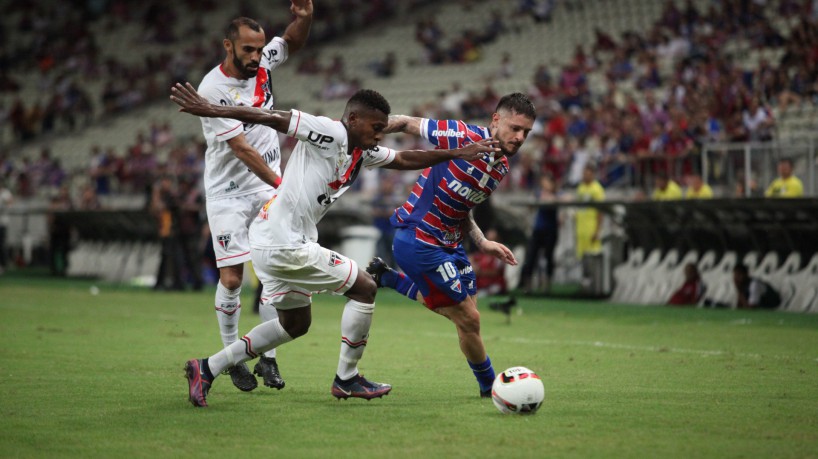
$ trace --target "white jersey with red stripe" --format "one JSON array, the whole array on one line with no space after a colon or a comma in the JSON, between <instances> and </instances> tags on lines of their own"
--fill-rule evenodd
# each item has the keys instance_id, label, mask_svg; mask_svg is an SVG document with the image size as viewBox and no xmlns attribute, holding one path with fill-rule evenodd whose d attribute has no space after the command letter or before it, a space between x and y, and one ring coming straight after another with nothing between
<instances>
[{"instance_id":1,"label":"white jersey with red stripe","mask_svg":"<svg viewBox=\"0 0 818 459\"><path fill-rule=\"evenodd\" d=\"M350 186L357 177L362 166L372 168L386 166L394 160L396 152L388 148L380 147L364 151L357 148L350 152L347 131L342 123L325 117L318 117L292 109L292 117L287 134L299 140L288 162L286 178L272 199L265 204L251 225L249 233L251 248L267 248L298 247L318 240L317 225L331 206Z\"/></svg>"},{"instance_id":2,"label":"white jersey with red stripe","mask_svg":"<svg viewBox=\"0 0 818 459\"><path fill-rule=\"evenodd\" d=\"M277 132L270 127L243 123L234 119L222 118L201 118L206 143L204 182L207 200L246 195L271 187L256 176L244 163L235 156L227 141L243 133L248 143L255 148L267 164L277 175L281 176L280 165L281 155ZM276 36L264 48L257 75L245 80L230 77L224 72L221 64L210 71L204 78L198 88L198 92L211 103L229 106L248 106L273 109L274 104L271 77L271 71L286 61L288 54L286 41Z\"/></svg>"}]
</instances>

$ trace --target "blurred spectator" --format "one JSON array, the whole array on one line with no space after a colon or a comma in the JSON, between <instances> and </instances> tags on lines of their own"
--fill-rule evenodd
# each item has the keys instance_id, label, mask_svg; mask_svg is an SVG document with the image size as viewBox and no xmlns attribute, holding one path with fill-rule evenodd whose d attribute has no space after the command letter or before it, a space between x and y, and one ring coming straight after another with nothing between
<instances>
[{"instance_id":1,"label":"blurred spectator","mask_svg":"<svg viewBox=\"0 0 818 459\"><path fill-rule=\"evenodd\" d=\"M477 251L471 254L475 277L476 277L476 288L478 296L485 296L503 294L507 292L507 287L505 277L505 262L492 255ZM492 228L487 231L485 235L487 239L500 242L498 231Z\"/></svg>"},{"instance_id":2,"label":"blurred spectator","mask_svg":"<svg viewBox=\"0 0 818 459\"><path fill-rule=\"evenodd\" d=\"M750 182L750 186L749 193L746 189L745 183L744 179L743 174L737 174L735 190L734 197L740 198L747 197L758 197L763 196L762 190L760 188L756 179L751 177Z\"/></svg>"},{"instance_id":3,"label":"blurred spectator","mask_svg":"<svg viewBox=\"0 0 818 459\"><path fill-rule=\"evenodd\" d=\"M532 232L526 250L518 288L525 294L531 293L532 287L532 276L542 257L546 263L545 274L538 283L544 292L548 292L554 271L554 252L557 242L560 224L557 207L546 207L538 206L535 216ZM552 204L557 202L557 187L553 177L545 174L540 177L540 184L535 196L538 204Z\"/></svg>"},{"instance_id":4,"label":"blurred spectator","mask_svg":"<svg viewBox=\"0 0 818 459\"><path fill-rule=\"evenodd\" d=\"M80 198L78 206L77 205L78 210L91 211L100 210L102 207L94 187L89 184L87 184L82 187L80 194Z\"/></svg>"},{"instance_id":5,"label":"blurred spectator","mask_svg":"<svg viewBox=\"0 0 818 459\"><path fill-rule=\"evenodd\" d=\"M772 128L774 124L773 120L768 111L760 105L757 98L753 98L748 106L742 113L742 122L747 132L748 140L753 141L767 141L772 139Z\"/></svg>"},{"instance_id":6,"label":"blurred spectator","mask_svg":"<svg viewBox=\"0 0 818 459\"><path fill-rule=\"evenodd\" d=\"M113 172L113 158L110 157L107 151L103 151L99 145L94 145L91 149L90 156L91 156L88 173L94 185L95 191L98 195L108 195L111 191L111 179Z\"/></svg>"},{"instance_id":7,"label":"blurred spectator","mask_svg":"<svg viewBox=\"0 0 818 459\"><path fill-rule=\"evenodd\" d=\"M713 199L713 192L711 187L703 181L701 175L697 174L692 174L687 177L687 187L685 197L687 199Z\"/></svg>"},{"instance_id":8,"label":"blurred spectator","mask_svg":"<svg viewBox=\"0 0 818 459\"><path fill-rule=\"evenodd\" d=\"M184 284L182 279L183 259L182 249L179 239L179 222L180 203L178 194L174 187L171 177L163 176L153 189L150 209L157 221L158 227L158 234L161 244L161 260L153 290L184 290Z\"/></svg>"},{"instance_id":9,"label":"blurred spectator","mask_svg":"<svg viewBox=\"0 0 818 459\"><path fill-rule=\"evenodd\" d=\"M182 255L183 265L187 271L187 277L191 282L194 291L200 291L203 287L202 239L201 239L203 220L204 199L201 192L194 179L187 178L180 181L179 191L180 203L178 232L179 230L179 241L182 248Z\"/></svg>"},{"instance_id":10,"label":"blurred spectator","mask_svg":"<svg viewBox=\"0 0 818 459\"><path fill-rule=\"evenodd\" d=\"M7 267L7 254L6 243L7 231L10 221L9 212L14 200L11 190L6 187L5 181L4 177L0 177L0 275L2 275Z\"/></svg>"},{"instance_id":11,"label":"blurred spectator","mask_svg":"<svg viewBox=\"0 0 818 459\"><path fill-rule=\"evenodd\" d=\"M447 113L449 117L457 117L462 110L463 103L469 98L468 93L462 89L461 83L457 81L452 83L452 88L441 100L440 105L443 110Z\"/></svg>"},{"instance_id":12,"label":"blurred spectator","mask_svg":"<svg viewBox=\"0 0 818 459\"><path fill-rule=\"evenodd\" d=\"M733 280L737 295L737 308L742 309L775 309L779 307L781 303L781 298L779 292L774 289L770 284L760 279L750 276L747 267L742 264L738 264L733 271Z\"/></svg>"},{"instance_id":13,"label":"blurred spectator","mask_svg":"<svg viewBox=\"0 0 818 459\"><path fill-rule=\"evenodd\" d=\"M679 185L665 174L660 173L654 178L655 187L652 195L652 199L657 201L678 200L683 199L682 191Z\"/></svg>"},{"instance_id":14,"label":"blurred spectator","mask_svg":"<svg viewBox=\"0 0 818 459\"><path fill-rule=\"evenodd\" d=\"M57 276L65 276L68 265L68 254L70 250L71 234L71 227L63 213L74 209L68 188L63 185L51 199L48 210L47 219L49 234L49 240L50 262L51 274Z\"/></svg>"},{"instance_id":15,"label":"blurred spectator","mask_svg":"<svg viewBox=\"0 0 818 459\"><path fill-rule=\"evenodd\" d=\"M496 74L497 78L506 79L513 77L515 72L514 70L514 66L511 60L511 54L508 52L504 52L502 55L500 64Z\"/></svg>"},{"instance_id":16,"label":"blurred spectator","mask_svg":"<svg viewBox=\"0 0 818 459\"><path fill-rule=\"evenodd\" d=\"M681 287L673 293L668 301L669 305L687 306L688 305L696 305L702 297L706 289L695 263L687 263L684 268L685 281Z\"/></svg>"},{"instance_id":17,"label":"blurred spectator","mask_svg":"<svg viewBox=\"0 0 818 459\"><path fill-rule=\"evenodd\" d=\"M382 60L376 61L372 63L371 67L376 76L383 78L388 78L392 77L395 73L397 64L397 60L394 52L388 52Z\"/></svg>"},{"instance_id":18,"label":"blurred spectator","mask_svg":"<svg viewBox=\"0 0 818 459\"><path fill-rule=\"evenodd\" d=\"M581 260L585 254L598 254L601 250L601 241L600 237L603 221L603 213L594 207L589 206L576 209L576 250L577 258ZM605 190L596 178L596 167L587 164L583 169L582 180L577 189L576 200L581 203L600 202L605 201Z\"/></svg>"},{"instance_id":19,"label":"blurred spectator","mask_svg":"<svg viewBox=\"0 0 818 459\"><path fill-rule=\"evenodd\" d=\"M782 198L794 198L803 197L803 185L800 179L792 174L793 170L793 164L791 159L784 158L778 161L778 170L779 176L770 184L765 193L765 197Z\"/></svg>"}]
</instances>

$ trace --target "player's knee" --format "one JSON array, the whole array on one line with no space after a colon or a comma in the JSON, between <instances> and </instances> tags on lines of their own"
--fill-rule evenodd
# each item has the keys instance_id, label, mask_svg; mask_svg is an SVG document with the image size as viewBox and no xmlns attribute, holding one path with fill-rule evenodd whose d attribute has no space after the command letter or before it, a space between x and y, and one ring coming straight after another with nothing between
<instances>
[{"instance_id":1,"label":"player's knee","mask_svg":"<svg viewBox=\"0 0 818 459\"><path fill-rule=\"evenodd\" d=\"M281 321L281 325L287 333L289 335L294 339L306 335L309 330L312 323L312 316L308 311L290 310L288 311L279 311L278 319Z\"/></svg>"},{"instance_id":2,"label":"player's knee","mask_svg":"<svg viewBox=\"0 0 818 459\"><path fill-rule=\"evenodd\" d=\"M480 333L480 313L475 309L469 309L465 311L457 318L456 323L457 327L463 332L468 333Z\"/></svg>"},{"instance_id":3,"label":"player's knee","mask_svg":"<svg viewBox=\"0 0 818 459\"><path fill-rule=\"evenodd\" d=\"M352 289L349 290L346 295L349 298L362 303L370 304L374 303L377 292L377 285L370 275L364 273L359 275Z\"/></svg>"},{"instance_id":4,"label":"player's knee","mask_svg":"<svg viewBox=\"0 0 818 459\"><path fill-rule=\"evenodd\" d=\"M220 273L220 277L219 281L226 289L231 290L235 290L241 287L242 283L242 278L232 273Z\"/></svg>"}]
</instances>

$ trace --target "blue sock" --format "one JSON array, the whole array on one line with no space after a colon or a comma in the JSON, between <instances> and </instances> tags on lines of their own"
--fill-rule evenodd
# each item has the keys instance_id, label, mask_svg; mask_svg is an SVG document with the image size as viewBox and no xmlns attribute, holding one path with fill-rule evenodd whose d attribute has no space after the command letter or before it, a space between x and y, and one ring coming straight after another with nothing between
<instances>
[{"instance_id":1,"label":"blue sock","mask_svg":"<svg viewBox=\"0 0 818 459\"><path fill-rule=\"evenodd\" d=\"M405 274L390 270L382 274L381 279L382 286L388 287L393 289L412 300L416 300L417 298L418 288Z\"/></svg>"},{"instance_id":2,"label":"blue sock","mask_svg":"<svg viewBox=\"0 0 818 459\"><path fill-rule=\"evenodd\" d=\"M480 387L481 392L485 392L491 390L495 377L495 373L490 359L487 354L486 360L484 362L477 364L467 361L475 376Z\"/></svg>"}]
</instances>

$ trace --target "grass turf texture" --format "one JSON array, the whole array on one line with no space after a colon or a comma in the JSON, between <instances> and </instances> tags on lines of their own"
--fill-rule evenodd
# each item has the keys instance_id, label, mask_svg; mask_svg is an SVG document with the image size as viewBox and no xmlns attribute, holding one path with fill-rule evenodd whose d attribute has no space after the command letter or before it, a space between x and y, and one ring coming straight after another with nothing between
<instances>
[{"instance_id":1,"label":"grass turf texture","mask_svg":"<svg viewBox=\"0 0 818 459\"><path fill-rule=\"evenodd\" d=\"M221 347L210 293L164 293L102 285L100 295L89 294L91 282L5 276L0 283L0 457L190 457L195 456L368 457L650 457L817 457L818 449L818 317L778 313L634 307L601 303L521 299L522 315L514 314L510 325L483 300L483 335L497 371L520 364L539 372L546 389L546 401L538 414L529 417L500 415L489 400L479 398L477 385L460 352L454 328L446 320L391 292L381 291L362 371L371 380L393 383L393 393L383 399L336 401L329 393L340 345L339 328L343 297L316 296L310 334L281 348L278 359L288 386L280 392L261 386L252 393L240 393L225 376L217 378L205 410L190 406L182 370L185 359L207 356ZM245 292L241 331L247 332L259 319L250 312L251 292Z\"/></svg>"}]
</instances>

